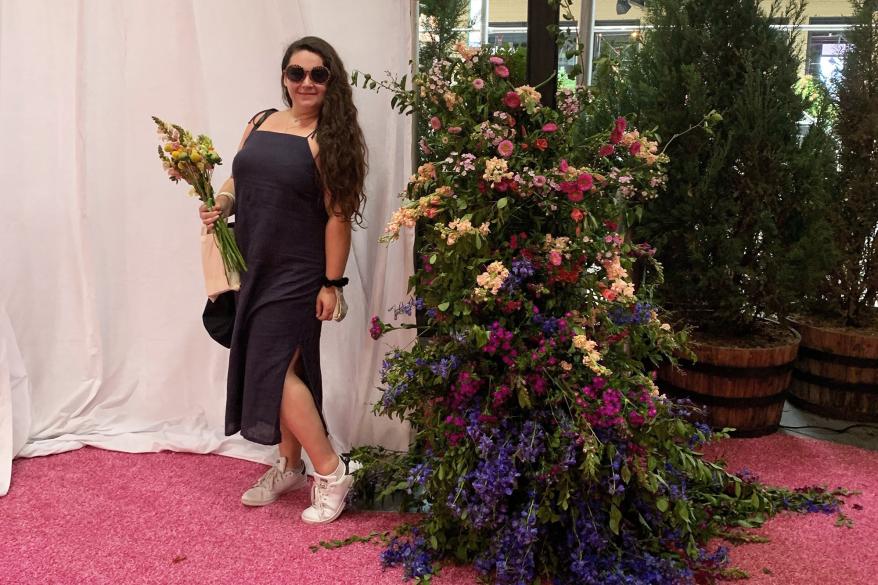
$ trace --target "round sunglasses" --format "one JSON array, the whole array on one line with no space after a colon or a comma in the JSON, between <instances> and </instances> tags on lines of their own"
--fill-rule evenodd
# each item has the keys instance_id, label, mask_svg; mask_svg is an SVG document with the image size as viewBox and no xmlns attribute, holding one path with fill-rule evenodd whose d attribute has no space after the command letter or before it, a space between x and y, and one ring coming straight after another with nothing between
<instances>
[{"instance_id":1,"label":"round sunglasses","mask_svg":"<svg viewBox=\"0 0 878 585\"><path fill-rule=\"evenodd\" d=\"M286 77L292 82L298 83L303 81L307 74L313 83L318 84L323 84L327 83L330 77L330 72L328 68L324 66L317 66L307 71L302 67L298 65L290 65L285 70Z\"/></svg>"}]
</instances>

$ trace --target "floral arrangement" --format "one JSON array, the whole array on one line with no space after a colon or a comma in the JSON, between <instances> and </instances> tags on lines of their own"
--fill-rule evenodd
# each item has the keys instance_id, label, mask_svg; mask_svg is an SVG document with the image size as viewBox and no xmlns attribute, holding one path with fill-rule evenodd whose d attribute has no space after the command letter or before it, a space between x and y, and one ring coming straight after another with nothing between
<instances>
[{"instance_id":1,"label":"floral arrangement","mask_svg":"<svg viewBox=\"0 0 878 585\"><path fill-rule=\"evenodd\" d=\"M212 209L215 204L214 195L211 179L214 167L221 164L221 158L215 150L211 139L205 135L194 136L188 131L176 124L169 124L154 116L152 120L156 123L158 133L163 144L158 147L158 154L163 166L171 181L176 182L182 180L190 185L190 193ZM224 217L215 223L213 230L227 276L231 283L234 279L232 275L246 270L246 264L235 242L234 235Z\"/></svg>"},{"instance_id":2,"label":"floral arrangement","mask_svg":"<svg viewBox=\"0 0 878 585\"><path fill-rule=\"evenodd\" d=\"M589 97L583 89L560 91L557 110L542 106L540 89L512 82L504 49L478 50L458 44L454 57L438 61L407 90L406 79L353 78L368 88L393 92L392 104L403 113L416 110L426 126L419 147L427 160L411 178L381 240L394 241L403 229L419 226L419 265L409 284L415 296L393 309L394 319L417 313L417 324L396 324L375 315L370 332L375 339L396 328L418 327L418 344L389 352L381 370L382 390L375 411L411 422L416 438L407 454L369 447L357 448L359 500L401 498L403 508L425 512L419 523L402 528L382 554L386 565L404 564L407 577L428 581L440 560L472 563L487 579L499 584L676 583L708 582L726 570L724 549L708 553L707 540L756 525L781 508L835 510L838 492L777 490L728 472L721 464L703 460L698 447L714 436L693 407L664 398L653 382L654 365L685 350L686 333L673 331L649 299L662 274L649 244L632 242L629 227L639 219L641 204L660 195L668 159L652 135L631 127L623 117L597 136L578 140L577 124L588 115Z\"/></svg>"}]
</instances>

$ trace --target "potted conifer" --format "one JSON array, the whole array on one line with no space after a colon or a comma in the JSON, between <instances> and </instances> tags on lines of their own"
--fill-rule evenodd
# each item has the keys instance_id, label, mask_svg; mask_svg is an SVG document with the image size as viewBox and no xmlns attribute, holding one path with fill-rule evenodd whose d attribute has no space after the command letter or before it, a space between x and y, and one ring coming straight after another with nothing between
<instances>
[{"instance_id":1,"label":"potted conifer","mask_svg":"<svg viewBox=\"0 0 878 585\"><path fill-rule=\"evenodd\" d=\"M851 420L878 421L878 249L878 0L853 0L853 27L845 33L844 69L830 84L834 108L832 128L837 144L837 172L834 183L834 201L825 209L831 223L833 236L830 256L835 259L817 294L807 302L807 316L798 316L794 324L803 338L793 377L790 399L794 404L826 416Z\"/></svg>"},{"instance_id":2,"label":"potted conifer","mask_svg":"<svg viewBox=\"0 0 878 585\"><path fill-rule=\"evenodd\" d=\"M833 163L825 155L826 143L813 136L801 141L797 125L805 106L795 89L799 63L795 33L770 26L780 18L792 24L801 23L805 2L796 0L783 7L777 0L766 12L757 0L714 2L706 0L656 0L650 3L641 47L623 70L624 91L614 88L622 112L630 112L640 127L657 128L665 140L674 137L666 149L670 159L667 194L647 204L637 236L655 245L665 273L665 286L660 292L662 303L676 313L681 323L692 327L696 362L682 362L683 370L666 366L658 371L664 391L685 395L708 407L712 425L737 428L739 436L772 433L778 426L800 338L796 332L765 317L782 318L792 302L818 283L829 237L821 211L826 191L816 178ZM709 127L687 132L706 112L718 112Z\"/></svg>"}]
</instances>

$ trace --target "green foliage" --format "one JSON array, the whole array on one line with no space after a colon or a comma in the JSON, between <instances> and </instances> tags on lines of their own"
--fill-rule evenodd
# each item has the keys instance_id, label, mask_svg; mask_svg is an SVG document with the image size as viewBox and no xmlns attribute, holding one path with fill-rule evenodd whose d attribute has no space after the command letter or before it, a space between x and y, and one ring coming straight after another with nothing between
<instances>
[{"instance_id":1,"label":"green foliage","mask_svg":"<svg viewBox=\"0 0 878 585\"><path fill-rule=\"evenodd\" d=\"M641 127L657 128L665 137L680 133L713 110L722 118L709 127L681 136L666 148L671 161L667 194L648 205L637 234L656 246L669 284L660 292L665 303L702 328L745 334L762 315L785 315L793 302L805 295L829 262L827 256L813 251L829 238L824 217L813 212L824 207L826 194L819 177L831 172L831 161L824 150L825 140L799 140L797 124L806 105L795 90L798 65L795 34L770 28L772 20L781 16L793 25L802 21L804 0L794 0L783 9L777 0L766 14L755 0L716 2L705 0L655 0L649 4L648 22L654 26L644 32L643 43L630 64L621 68L623 83L603 83L600 95L607 105L631 112ZM602 73L602 79L619 79Z\"/></svg>"},{"instance_id":2,"label":"green foliage","mask_svg":"<svg viewBox=\"0 0 878 585\"><path fill-rule=\"evenodd\" d=\"M656 364L685 353L686 332L674 332L650 296L662 275L651 250L631 235L644 206L661 197L668 159L651 132L638 130L620 117L590 136L584 130L592 114L586 90L560 90L557 109L544 107L535 88L515 85L509 65L515 50L458 46L455 53L414 77L412 85L357 76L363 87L389 89L396 110L415 113L427 123L422 144L425 160L412 176L381 240L393 242L406 227L422 232L415 249L418 266L409 283L415 297L394 310L394 318L421 310L418 343L386 354L375 412L410 423L415 438L406 454L362 446L352 455L364 464L357 472L357 499L398 502L403 509L425 513L404 539L392 540L383 557L387 564L404 564L410 576L424 580L432 573L431 561L471 561L488 578L502 585L550 580L561 585L595 582L695 583L707 581L721 572L723 563L706 553L708 540L732 530L757 527L778 510L817 503L834 509L838 502L835 492L773 490L703 458L699 447L718 434L688 418L700 413L661 395L651 376ZM710 111L676 134L682 139L722 120ZM374 339L397 327L376 316L371 320ZM638 261L649 267L633 286Z\"/></svg>"},{"instance_id":3,"label":"green foliage","mask_svg":"<svg viewBox=\"0 0 878 585\"><path fill-rule=\"evenodd\" d=\"M425 71L431 67L434 61L446 58L450 53L456 43L465 40L466 33L460 29L471 25L467 19L470 7L470 0L419 0L419 10L422 26L427 39L421 42L419 46L419 67L421 71Z\"/></svg>"},{"instance_id":4,"label":"green foliage","mask_svg":"<svg viewBox=\"0 0 878 585\"><path fill-rule=\"evenodd\" d=\"M874 306L878 297L878 0L853 0L855 25L845 33L848 49L845 54L844 68L834 83L837 116L833 128L838 145L838 174L834 189L833 204L827 208L833 230L832 237L838 257L828 275L812 309L851 326L874 326L878 320Z\"/></svg>"}]
</instances>

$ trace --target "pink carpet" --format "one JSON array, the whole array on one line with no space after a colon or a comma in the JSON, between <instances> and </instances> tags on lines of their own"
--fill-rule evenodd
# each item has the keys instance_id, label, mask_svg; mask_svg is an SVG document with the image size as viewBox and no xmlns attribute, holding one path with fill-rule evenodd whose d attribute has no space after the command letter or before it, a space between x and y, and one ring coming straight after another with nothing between
<instances>
[{"instance_id":1,"label":"pink carpet","mask_svg":"<svg viewBox=\"0 0 878 585\"><path fill-rule=\"evenodd\" d=\"M762 481L776 486L797 487L819 485L842 487L863 493L848 498L842 510L853 522L853 528L835 527L836 515L783 513L772 519L758 533L771 538L769 543L740 545L732 549L731 558L734 565L747 571L751 577L745 585L872 585L878 582L878 452L864 450L854 447L776 433L767 437L755 439L733 439L710 446L708 455L726 460L730 470L737 471L746 468L758 475Z\"/></svg>"},{"instance_id":2,"label":"pink carpet","mask_svg":"<svg viewBox=\"0 0 878 585\"><path fill-rule=\"evenodd\" d=\"M307 505L308 490L296 492L263 509L247 509L238 503L239 494L263 471L263 466L222 457L176 453L128 454L88 448L55 456L15 461L10 495L0 499L0 584L228 584L273 583L318 585L401 584L402 569L381 570L378 545L361 544L313 553L309 547L322 541L389 529L405 520L399 514L376 512L347 513L330 526L315 527L302 524L298 514ZM878 567L878 453L777 434L768 438L729 441L710 450L726 458L734 470L745 466L771 483L793 486L828 483L863 491L862 495L851 498L845 512L855 522L852 529L834 527L835 516L786 514L771 521L763 531L773 542L735 547L732 561L752 574L751 585L786 584L872 584ZM434 582L438 585L476 583L474 572L461 567L446 567Z\"/></svg>"}]
</instances>

